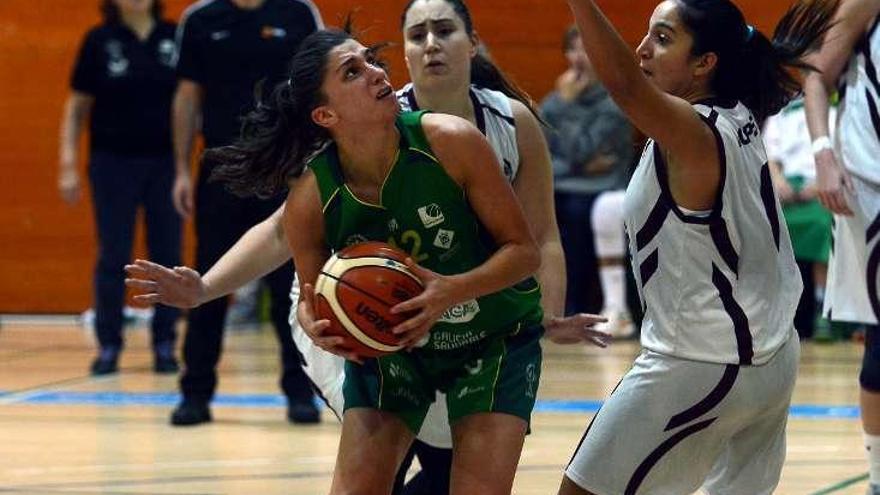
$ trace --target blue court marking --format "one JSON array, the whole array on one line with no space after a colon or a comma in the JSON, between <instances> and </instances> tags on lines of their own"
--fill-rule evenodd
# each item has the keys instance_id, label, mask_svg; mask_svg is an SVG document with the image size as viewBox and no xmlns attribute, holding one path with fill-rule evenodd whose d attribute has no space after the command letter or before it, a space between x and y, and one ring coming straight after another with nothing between
<instances>
[{"instance_id":1,"label":"blue court marking","mask_svg":"<svg viewBox=\"0 0 880 495\"><path fill-rule=\"evenodd\" d=\"M790 417L804 419L858 419L860 409L856 406L838 406L805 404L799 405L790 406ZM570 401L540 400L536 402L535 411L540 412L583 413L595 413L601 405L602 401Z\"/></svg>"},{"instance_id":2,"label":"blue court marking","mask_svg":"<svg viewBox=\"0 0 880 495\"><path fill-rule=\"evenodd\" d=\"M176 393L115 392L41 392L37 391L24 393L18 398L11 394L0 391L0 401L11 404L127 406L151 406L172 407L179 402L180 396ZM795 404L790 407L790 417L802 419L858 419L860 409L856 406L843 406L804 404ZM218 394L211 403L215 406L222 406L254 408L286 407L286 399L280 395L268 394ZM535 412L581 414L592 414L600 409L602 402L594 400L538 400L535 407Z\"/></svg>"}]
</instances>

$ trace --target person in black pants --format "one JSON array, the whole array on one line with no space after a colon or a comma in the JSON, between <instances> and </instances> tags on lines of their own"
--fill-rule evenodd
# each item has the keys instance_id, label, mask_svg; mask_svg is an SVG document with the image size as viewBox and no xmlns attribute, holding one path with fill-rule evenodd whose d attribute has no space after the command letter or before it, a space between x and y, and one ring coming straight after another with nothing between
<instances>
[{"instance_id":1,"label":"person in black pants","mask_svg":"<svg viewBox=\"0 0 880 495\"><path fill-rule=\"evenodd\" d=\"M212 148L231 144L239 133L240 117L253 106L255 88L272 86L282 78L287 64L302 39L323 25L319 12L310 0L212 0L195 3L185 13L178 32L180 55L177 68L179 80L174 102L175 161L177 172L173 194L175 206L183 215L190 216L195 208L197 244L196 263L198 271L206 271L252 226L266 218L282 204L285 195L262 199L239 199L210 179L214 163L202 162L197 181L194 206L188 163L200 115L205 145ZM170 417L172 425L194 425L212 420L209 405L217 385L216 366L220 356L228 299L221 298L190 310L183 354L185 370L180 382L183 399ZM281 387L288 399L288 419L295 423L312 423L320 421L310 384L300 366L300 357L293 342L287 318L289 294L294 272L292 264L288 263L265 278L271 293L271 318L280 343L283 368Z\"/></svg>"},{"instance_id":2,"label":"person in black pants","mask_svg":"<svg viewBox=\"0 0 880 495\"><path fill-rule=\"evenodd\" d=\"M98 240L98 255L94 273L95 327L101 351L91 366L92 375L116 373L123 342L124 266L130 259L137 208L144 207L147 230L147 244L152 258L173 264L179 263L181 239L180 218L172 206L171 193L174 175L170 122L171 104L175 86L176 45L174 39L175 25L161 19L161 1L105 0L100 4L104 22L89 31L82 43L73 71L70 95L67 100L61 127L59 190L63 199L73 205L81 196L81 182L77 167L79 138L85 123L89 122L90 138L89 176L93 198ZM179 309L158 305L152 321L152 342L154 353L154 370L159 373L175 373L178 369L174 355L175 325Z\"/></svg>"}]
</instances>

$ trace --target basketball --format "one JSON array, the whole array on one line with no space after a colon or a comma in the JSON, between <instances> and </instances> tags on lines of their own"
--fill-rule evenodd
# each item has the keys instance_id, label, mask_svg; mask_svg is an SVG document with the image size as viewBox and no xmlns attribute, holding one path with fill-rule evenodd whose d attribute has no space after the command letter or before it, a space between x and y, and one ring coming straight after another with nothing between
<instances>
[{"instance_id":1,"label":"basketball","mask_svg":"<svg viewBox=\"0 0 880 495\"><path fill-rule=\"evenodd\" d=\"M376 357L400 350L399 338L390 331L398 324L409 318L411 314L393 314L389 311L397 304L423 292L422 283L405 266L406 253L388 244L379 242L365 242L348 247L334 254L324 265L315 285L317 319L327 319L332 323L326 333L345 337L346 341L343 345L363 357Z\"/></svg>"}]
</instances>

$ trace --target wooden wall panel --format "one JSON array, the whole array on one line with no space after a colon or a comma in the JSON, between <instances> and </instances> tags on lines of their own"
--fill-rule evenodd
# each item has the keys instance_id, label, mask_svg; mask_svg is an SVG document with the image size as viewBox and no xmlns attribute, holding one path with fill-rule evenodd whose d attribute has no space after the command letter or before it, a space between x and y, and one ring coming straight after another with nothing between
<instances>
[{"instance_id":1,"label":"wooden wall panel","mask_svg":"<svg viewBox=\"0 0 880 495\"><path fill-rule=\"evenodd\" d=\"M92 211L87 199L72 208L62 203L56 191L58 121L67 91L70 67L83 33L98 20L96 0L1 0L0 7L0 162L5 183L0 202L0 312L77 312L89 306L91 299L91 274L95 251ZM571 22L568 8L563 0L471 0L475 25L500 65L537 100L547 93L564 65L559 46L562 31ZM365 36L371 40L391 40L399 43L389 54L394 82L399 85L407 80L400 47L399 14L406 0L317 0L327 24L338 24L345 13L355 10L358 26L368 29ZM601 5L633 46L641 36L655 0L601 0ZM743 1L739 4L760 29L768 30L785 7L779 2ZM170 0L166 2L166 16L176 20L190 1ZM187 260L191 260L193 242L189 227L186 239Z\"/></svg>"}]
</instances>

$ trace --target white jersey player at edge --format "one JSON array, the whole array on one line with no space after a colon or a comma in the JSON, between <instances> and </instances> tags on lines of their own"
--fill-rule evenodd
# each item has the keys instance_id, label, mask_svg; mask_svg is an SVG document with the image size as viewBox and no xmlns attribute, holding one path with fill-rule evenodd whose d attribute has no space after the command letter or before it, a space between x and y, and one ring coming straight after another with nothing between
<instances>
[{"instance_id":1,"label":"white jersey player at edge","mask_svg":"<svg viewBox=\"0 0 880 495\"><path fill-rule=\"evenodd\" d=\"M808 75L805 81L806 108L816 166L818 196L821 203L835 214L834 237L823 313L831 320L864 323L866 327L864 353L859 377L861 418L864 432L865 449L869 464L869 494L880 495L880 338L877 325L880 320L880 207L880 69L880 0L841 0L840 8L822 49L812 61L821 72ZM832 142L828 121L829 98L837 85L840 100L836 133Z\"/></svg>"},{"instance_id":2,"label":"white jersey player at edge","mask_svg":"<svg viewBox=\"0 0 880 495\"><path fill-rule=\"evenodd\" d=\"M702 488L707 494L771 494L776 487L785 456L785 428L797 371L799 343L792 321L802 288L781 208L774 194L759 124L798 94L799 84L787 68L802 67L802 57L819 46L835 9L830 2L797 3L785 16L772 41L748 23L731 0L665 0L656 7L635 58L593 0L568 0L599 79L632 123L650 138L625 194L624 215L633 268L645 312L641 335L643 351L590 423L566 469L559 494L690 494Z\"/></svg>"}]
</instances>

